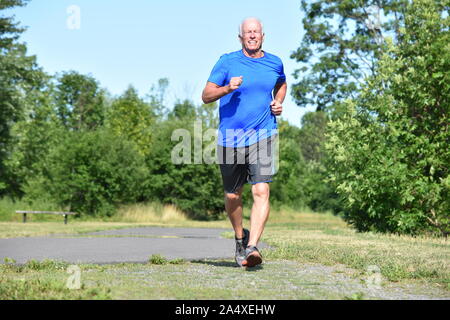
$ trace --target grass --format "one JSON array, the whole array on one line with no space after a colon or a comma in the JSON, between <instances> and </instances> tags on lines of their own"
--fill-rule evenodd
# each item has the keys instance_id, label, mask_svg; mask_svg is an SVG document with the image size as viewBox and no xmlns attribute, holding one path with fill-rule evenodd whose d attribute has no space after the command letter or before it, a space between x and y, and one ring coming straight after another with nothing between
<instances>
[{"instance_id":1,"label":"grass","mask_svg":"<svg viewBox=\"0 0 450 320\"><path fill-rule=\"evenodd\" d=\"M448 298L450 294L450 250L448 240L441 238L401 236L371 233L357 233L338 217L328 214L295 211L290 209L281 208L272 212L261 240L273 247L261 250L265 261L264 267L253 272L246 272L241 269L232 267L233 261L185 261L181 259L170 260L158 255L150 256L147 265L123 264L103 266L89 265L80 265L83 271L84 286L79 290L69 290L64 285L68 275L65 269L68 265L60 262L41 262L31 261L24 266L16 266L10 261L5 261L0 278L0 299L98 299L165 299L237 299L235 297L265 299L372 299L371 294L358 285L368 274L368 266L377 266L381 272L384 289L406 286L421 288L418 292L438 291ZM48 222L31 220L24 224L20 222L0 222L0 238L57 234L76 234L118 228L149 226L232 228L226 219L215 221L190 221L173 207L150 204L123 207L112 221L82 221L72 218L66 226L62 221L52 221L50 216ZM354 290L341 290L335 285L330 285L340 275L347 277L345 281L352 282ZM247 207L244 216L244 226L249 227L249 211ZM253 291L242 287L244 280L253 284ZM314 270L306 277L299 271L303 269ZM233 232L224 232L225 237L233 237ZM329 273L335 275L327 279Z\"/></svg>"},{"instance_id":2,"label":"grass","mask_svg":"<svg viewBox=\"0 0 450 320\"><path fill-rule=\"evenodd\" d=\"M138 223L181 223L186 222L189 220L183 212L179 210L173 205L164 205L157 203L148 203L146 204L135 204L126 206L122 206L118 211L116 215L112 220L116 221Z\"/></svg>"},{"instance_id":3,"label":"grass","mask_svg":"<svg viewBox=\"0 0 450 320\"><path fill-rule=\"evenodd\" d=\"M69 264L62 262L50 260L45 260L40 262L33 260L24 265L18 266L10 259L6 259L4 264L0 265L0 300L37 300L48 299L53 300L57 299L72 300L89 300L96 299L103 300L110 299L110 289L105 286L91 286L87 287L84 283L78 290L69 289L66 283L67 274L66 270Z\"/></svg>"},{"instance_id":4,"label":"grass","mask_svg":"<svg viewBox=\"0 0 450 320\"><path fill-rule=\"evenodd\" d=\"M0 299L162 299L312 299L316 298L344 299L348 296L338 288L329 288L326 279L311 281L303 275L299 275L293 268L283 263L269 263L256 272L249 272L243 269L232 267L228 261L197 261L182 263L168 263L166 258L159 256L153 256L147 264L88 265L80 265L81 288L77 290L69 290L66 283L69 276L65 270L68 264L48 260L41 262L30 262L22 266L18 266L10 264L0 265L1 272L0 281Z\"/></svg>"},{"instance_id":5,"label":"grass","mask_svg":"<svg viewBox=\"0 0 450 320\"><path fill-rule=\"evenodd\" d=\"M81 288L74 290L69 289L67 283L70 276L67 272L69 265L63 262L55 261L32 262L21 266L10 264L0 265L0 299L171 299L262 299L266 300L281 299L342 299L346 300L375 299L405 299L416 294L423 295L429 288L421 286L419 292L410 291L406 293L399 292L399 288L384 288L376 292L370 291L349 269L324 267L316 264L299 264L285 260L268 260L262 267L249 269L236 268L231 261L223 260L213 261L203 260L178 263L169 263L167 258L155 255L145 264L135 264L95 265L79 264ZM435 289L432 297L446 297L442 292L437 296Z\"/></svg>"},{"instance_id":6,"label":"grass","mask_svg":"<svg viewBox=\"0 0 450 320\"><path fill-rule=\"evenodd\" d=\"M366 274L369 266L378 266L383 277L392 282L403 280L422 280L450 290L450 247L447 239L441 238L417 237L368 233L359 233L350 228L340 219L331 215L309 214L298 215L297 221L283 221L275 222L265 230L262 240L276 247L276 250L266 250L265 254L267 259L287 259L304 263L318 263L326 265L342 264L353 269L359 270L360 274Z\"/></svg>"},{"instance_id":7,"label":"grass","mask_svg":"<svg viewBox=\"0 0 450 320\"><path fill-rule=\"evenodd\" d=\"M149 263L152 264L157 265L176 264L181 264L185 263L185 260L180 258L170 260L158 254L153 254L149 259Z\"/></svg>"}]
</instances>

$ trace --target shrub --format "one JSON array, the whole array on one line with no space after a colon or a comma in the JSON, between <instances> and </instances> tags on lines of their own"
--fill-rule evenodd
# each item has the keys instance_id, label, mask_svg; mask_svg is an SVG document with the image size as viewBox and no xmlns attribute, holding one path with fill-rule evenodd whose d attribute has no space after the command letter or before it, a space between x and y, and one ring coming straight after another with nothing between
<instances>
[{"instance_id":1,"label":"shrub","mask_svg":"<svg viewBox=\"0 0 450 320\"><path fill-rule=\"evenodd\" d=\"M450 152L449 146L450 138L449 122L450 114L450 36L448 32L450 17L443 15L444 7L439 5L440 1L422 0L411 2L406 12L405 27L401 31L401 38L397 47L388 42L389 48L380 61L375 76L368 80L359 98L348 102L346 114L339 120L330 122L327 148L332 156L329 165L330 179L344 199L346 219L362 231L371 230L414 234L431 231L446 235L450 233L450 178L449 174Z\"/></svg>"},{"instance_id":2,"label":"shrub","mask_svg":"<svg viewBox=\"0 0 450 320\"><path fill-rule=\"evenodd\" d=\"M149 178L146 183L146 200L159 201L165 204L173 204L186 213L192 218L199 219L215 219L224 211L223 193L220 172L217 164L212 164L200 163L202 164L186 163L176 164L172 162L171 155L173 149L180 141L171 141L172 132L176 129L184 128L189 131L193 138L193 127L194 119L190 118L174 119L170 121L161 122L155 129L155 134L153 138L152 150L147 158L147 164L149 168ZM193 161L194 148L191 148L191 153L189 158ZM204 141L203 147L210 142Z\"/></svg>"},{"instance_id":3,"label":"shrub","mask_svg":"<svg viewBox=\"0 0 450 320\"><path fill-rule=\"evenodd\" d=\"M105 130L91 132L69 132L61 144L51 149L45 160L45 174L39 175L31 179L24 188L28 198L33 199L44 197L51 199L65 209L88 215L105 215L109 216L113 214L118 204L136 201L142 195L142 184L147 174L143 157L137 152L134 144L112 134Z\"/></svg>"}]
</instances>

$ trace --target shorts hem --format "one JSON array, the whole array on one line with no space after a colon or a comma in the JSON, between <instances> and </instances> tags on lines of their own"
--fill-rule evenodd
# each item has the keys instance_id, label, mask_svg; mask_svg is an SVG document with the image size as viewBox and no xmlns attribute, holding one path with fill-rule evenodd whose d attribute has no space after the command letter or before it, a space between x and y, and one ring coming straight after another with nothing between
<instances>
[{"instance_id":1,"label":"shorts hem","mask_svg":"<svg viewBox=\"0 0 450 320\"><path fill-rule=\"evenodd\" d=\"M273 180L267 180L265 181L250 182L247 182L253 185L259 183L264 183L273 182Z\"/></svg>"},{"instance_id":2,"label":"shorts hem","mask_svg":"<svg viewBox=\"0 0 450 320\"><path fill-rule=\"evenodd\" d=\"M237 190L244 186L244 184L243 184L239 186L234 189L234 191L228 191L224 189L224 192L227 194L237 194Z\"/></svg>"}]
</instances>

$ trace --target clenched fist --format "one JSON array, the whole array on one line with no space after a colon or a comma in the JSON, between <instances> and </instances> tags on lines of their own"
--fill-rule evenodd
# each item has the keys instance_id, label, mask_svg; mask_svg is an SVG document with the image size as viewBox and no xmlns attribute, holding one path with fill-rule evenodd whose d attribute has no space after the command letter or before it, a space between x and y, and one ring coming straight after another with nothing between
<instances>
[{"instance_id":1,"label":"clenched fist","mask_svg":"<svg viewBox=\"0 0 450 320\"><path fill-rule=\"evenodd\" d=\"M277 100L272 100L272 102L270 104L272 113L277 116L281 115L282 111L282 107L281 103Z\"/></svg>"},{"instance_id":2,"label":"clenched fist","mask_svg":"<svg viewBox=\"0 0 450 320\"><path fill-rule=\"evenodd\" d=\"M243 81L243 76L239 76L241 77L232 77L228 86L231 91L233 91L239 88Z\"/></svg>"}]
</instances>

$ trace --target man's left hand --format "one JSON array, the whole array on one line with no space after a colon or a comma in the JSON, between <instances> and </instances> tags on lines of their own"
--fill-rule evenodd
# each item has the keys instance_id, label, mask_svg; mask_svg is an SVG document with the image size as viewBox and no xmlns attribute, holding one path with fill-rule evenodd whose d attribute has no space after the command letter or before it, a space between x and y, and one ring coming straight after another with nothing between
<instances>
[{"instance_id":1,"label":"man's left hand","mask_svg":"<svg viewBox=\"0 0 450 320\"><path fill-rule=\"evenodd\" d=\"M270 103L272 113L277 116L281 115L282 111L282 104L277 100L272 100L271 105Z\"/></svg>"}]
</instances>

